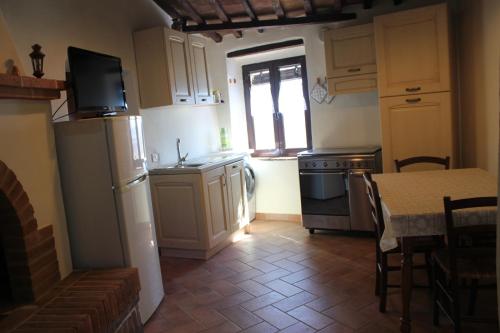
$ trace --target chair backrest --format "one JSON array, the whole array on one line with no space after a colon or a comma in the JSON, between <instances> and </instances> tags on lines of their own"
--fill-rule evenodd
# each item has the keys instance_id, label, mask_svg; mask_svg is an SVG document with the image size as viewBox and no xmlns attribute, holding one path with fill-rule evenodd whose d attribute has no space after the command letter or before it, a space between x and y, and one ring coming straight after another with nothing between
<instances>
[{"instance_id":1,"label":"chair backrest","mask_svg":"<svg viewBox=\"0 0 500 333\"><path fill-rule=\"evenodd\" d=\"M381 202L377 183L373 180L370 173L366 172L363 175L366 187L366 191L370 207L371 218L372 218L375 227L375 231L376 237L378 242L382 236L385 226L383 218L383 214L381 206Z\"/></svg>"},{"instance_id":2,"label":"chair backrest","mask_svg":"<svg viewBox=\"0 0 500 333\"><path fill-rule=\"evenodd\" d=\"M457 258L464 248L473 254L470 250L475 248L488 247L480 242L474 242L474 239L484 239L488 235L496 237L496 224L487 224L465 225L457 226L454 219L453 212L458 210L474 208L489 207L497 207L497 197L479 197L455 200L451 200L450 197L444 197L444 206L446 223L447 239L446 245L448 249L450 269L452 278L456 278L457 266Z\"/></svg>"},{"instance_id":3,"label":"chair backrest","mask_svg":"<svg viewBox=\"0 0 500 333\"><path fill-rule=\"evenodd\" d=\"M402 160L395 160L396 171L401 173L401 168L411 165L421 163L425 163L438 164L443 165L446 170L450 169L449 168L450 162L450 157L448 156L444 157L446 158L428 156L415 156L417 157L413 157Z\"/></svg>"}]
</instances>

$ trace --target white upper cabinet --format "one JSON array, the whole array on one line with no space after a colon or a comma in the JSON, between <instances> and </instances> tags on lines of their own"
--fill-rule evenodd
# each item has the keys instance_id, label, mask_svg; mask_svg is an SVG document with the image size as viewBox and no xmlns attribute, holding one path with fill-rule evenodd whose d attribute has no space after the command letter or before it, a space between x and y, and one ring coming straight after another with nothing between
<instances>
[{"instance_id":1,"label":"white upper cabinet","mask_svg":"<svg viewBox=\"0 0 500 333\"><path fill-rule=\"evenodd\" d=\"M446 4L431 6L379 16L374 18L378 76L378 88L380 97L450 91L450 53L448 21L448 13Z\"/></svg>"},{"instance_id":2,"label":"white upper cabinet","mask_svg":"<svg viewBox=\"0 0 500 333\"><path fill-rule=\"evenodd\" d=\"M377 84L377 70L374 39L373 24L365 24L356 26L326 31L324 36L325 44L325 55L329 95L335 95L345 93L351 93L376 90Z\"/></svg>"},{"instance_id":3,"label":"white upper cabinet","mask_svg":"<svg viewBox=\"0 0 500 333\"><path fill-rule=\"evenodd\" d=\"M189 40L191 55L191 65L193 76L195 98L197 104L205 104L213 102L211 94L211 86L208 68L206 41L204 38L189 36Z\"/></svg>"},{"instance_id":4,"label":"white upper cabinet","mask_svg":"<svg viewBox=\"0 0 500 333\"><path fill-rule=\"evenodd\" d=\"M162 27L157 27L133 33L141 102L141 107L146 108L173 105L184 105L212 103L211 91L206 50L206 44L203 38L190 36L184 33Z\"/></svg>"},{"instance_id":5,"label":"white upper cabinet","mask_svg":"<svg viewBox=\"0 0 500 333\"><path fill-rule=\"evenodd\" d=\"M174 104L193 104L195 100L194 93L194 89L192 77L191 66L190 43L186 34L173 30L167 29L163 29L165 33L166 56L169 67L169 74L171 86L171 92Z\"/></svg>"}]
</instances>

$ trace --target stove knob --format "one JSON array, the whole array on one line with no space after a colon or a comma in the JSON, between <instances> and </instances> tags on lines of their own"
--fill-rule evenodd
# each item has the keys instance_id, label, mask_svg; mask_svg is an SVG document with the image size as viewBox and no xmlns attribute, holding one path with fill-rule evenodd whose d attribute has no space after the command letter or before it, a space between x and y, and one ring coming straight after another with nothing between
<instances>
[{"instance_id":1,"label":"stove knob","mask_svg":"<svg viewBox=\"0 0 500 333\"><path fill-rule=\"evenodd\" d=\"M344 161L343 163L343 167L346 168L347 166L347 161Z\"/></svg>"},{"instance_id":2,"label":"stove knob","mask_svg":"<svg viewBox=\"0 0 500 333\"><path fill-rule=\"evenodd\" d=\"M324 162L323 165L325 168L328 167L328 163L326 162Z\"/></svg>"},{"instance_id":3,"label":"stove knob","mask_svg":"<svg viewBox=\"0 0 500 333\"><path fill-rule=\"evenodd\" d=\"M340 167L340 164L337 160L336 165L337 168Z\"/></svg>"},{"instance_id":4,"label":"stove knob","mask_svg":"<svg viewBox=\"0 0 500 333\"><path fill-rule=\"evenodd\" d=\"M313 167L316 167L316 163L314 161L312 164Z\"/></svg>"},{"instance_id":5,"label":"stove knob","mask_svg":"<svg viewBox=\"0 0 500 333\"><path fill-rule=\"evenodd\" d=\"M309 163L305 163L305 167L308 168L309 167Z\"/></svg>"}]
</instances>

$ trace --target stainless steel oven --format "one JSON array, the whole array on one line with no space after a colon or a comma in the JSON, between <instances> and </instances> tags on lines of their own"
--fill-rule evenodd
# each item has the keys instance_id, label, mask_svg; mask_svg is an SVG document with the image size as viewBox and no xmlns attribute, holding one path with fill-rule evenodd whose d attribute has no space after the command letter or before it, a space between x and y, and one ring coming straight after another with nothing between
<instances>
[{"instance_id":1,"label":"stainless steel oven","mask_svg":"<svg viewBox=\"0 0 500 333\"><path fill-rule=\"evenodd\" d=\"M344 148L314 150L298 153L300 188L303 225L312 233L317 229L351 230L370 231L374 229L368 214L368 209L362 176L363 172L381 172L381 166L380 147Z\"/></svg>"},{"instance_id":2,"label":"stainless steel oven","mask_svg":"<svg viewBox=\"0 0 500 333\"><path fill-rule=\"evenodd\" d=\"M299 171L301 196L302 212L304 214L342 216L349 216L348 180L347 173L341 170L321 171L316 171Z\"/></svg>"}]
</instances>

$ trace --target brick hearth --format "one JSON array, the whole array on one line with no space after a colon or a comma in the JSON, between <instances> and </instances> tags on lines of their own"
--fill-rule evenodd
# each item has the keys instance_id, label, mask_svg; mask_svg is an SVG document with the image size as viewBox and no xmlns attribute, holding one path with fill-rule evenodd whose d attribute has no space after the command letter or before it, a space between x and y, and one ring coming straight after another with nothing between
<instances>
[{"instance_id":1,"label":"brick hearth","mask_svg":"<svg viewBox=\"0 0 500 333\"><path fill-rule=\"evenodd\" d=\"M0 161L0 246L3 246L3 251L5 255L6 266L9 276L13 302L18 304L22 303L35 302L61 279L59 271L52 226L48 226L39 230L32 205L26 192L14 173L4 162Z\"/></svg>"}]
</instances>

